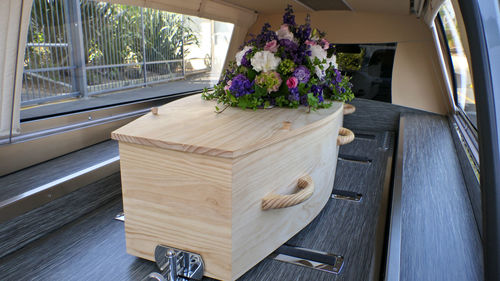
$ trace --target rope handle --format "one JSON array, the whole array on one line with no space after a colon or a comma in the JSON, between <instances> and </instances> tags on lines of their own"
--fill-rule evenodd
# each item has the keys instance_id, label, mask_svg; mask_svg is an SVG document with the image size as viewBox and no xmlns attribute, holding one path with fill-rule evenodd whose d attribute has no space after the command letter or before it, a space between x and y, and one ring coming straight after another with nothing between
<instances>
[{"instance_id":1,"label":"rope handle","mask_svg":"<svg viewBox=\"0 0 500 281\"><path fill-rule=\"evenodd\" d=\"M340 127L339 132L337 139L337 145L344 145L349 143L353 141L355 137L354 133L350 130L346 128L342 127Z\"/></svg>"},{"instance_id":2,"label":"rope handle","mask_svg":"<svg viewBox=\"0 0 500 281\"><path fill-rule=\"evenodd\" d=\"M343 114L346 115L354 113L356 111L356 107L354 105L348 104L344 104L343 109Z\"/></svg>"},{"instance_id":3,"label":"rope handle","mask_svg":"<svg viewBox=\"0 0 500 281\"><path fill-rule=\"evenodd\" d=\"M297 185L300 190L294 194L286 195L281 195L272 193L265 196L262 200L262 210L285 208L300 204L310 198L314 192L314 183L312 178L308 174L298 179Z\"/></svg>"}]
</instances>

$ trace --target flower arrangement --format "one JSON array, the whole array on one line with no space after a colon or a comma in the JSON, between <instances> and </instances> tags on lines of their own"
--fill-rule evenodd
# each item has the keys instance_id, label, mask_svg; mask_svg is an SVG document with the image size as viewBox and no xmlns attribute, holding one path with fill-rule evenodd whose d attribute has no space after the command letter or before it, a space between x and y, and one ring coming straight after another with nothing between
<instances>
[{"instance_id":1,"label":"flower arrangement","mask_svg":"<svg viewBox=\"0 0 500 281\"><path fill-rule=\"evenodd\" d=\"M263 27L261 33L246 43L242 49L235 56L235 62L231 62L223 74L222 78L210 93L206 88L202 96L206 100L214 99L227 106L237 106L243 108L253 108L275 106L295 108L301 105L306 106L313 110L330 107L332 103L327 100L348 101L354 97L351 87L350 78L341 74L336 63L335 47L325 39L325 33L311 28L309 16L307 16L305 24L298 26L295 22L292 6L289 5L285 10L283 18L283 24L278 31L271 31L268 22ZM218 112L222 111L216 106Z\"/></svg>"}]
</instances>

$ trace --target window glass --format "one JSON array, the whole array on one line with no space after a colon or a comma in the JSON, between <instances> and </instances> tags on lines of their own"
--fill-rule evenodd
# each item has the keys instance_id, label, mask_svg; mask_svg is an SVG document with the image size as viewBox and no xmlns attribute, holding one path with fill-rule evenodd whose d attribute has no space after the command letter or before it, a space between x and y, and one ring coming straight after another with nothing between
<instances>
[{"instance_id":1,"label":"window glass","mask_svg":"<svg viewBox=\"0 0 500 281\"><path fill-rule=\"evenodd\" d=\"M465 114L470 122L477 128L476 108L473 85L469 66L462 39L466 35L461 33L454 10L452 3L448 0L442 6L439 11L439 13L444 29L451 58L452 67L455 78L455 100L456 104Z\"/></svg>"},{"instance_id":2,"label":"window glass","mask_svg":"<svg viewBox=\"0 0 500 281\"><path fill-rule=\"evenodd\" d=\"M336 44L337 56L337 62L342 72L351 77L352 89L356 97L387 102L391 103L391 95L392 73L393 66L396 47L396 43L389 43L385 44Z\"/></svg>"},{"instance_id":3,"label":"window glass","mask_svg":"<svg viewBox=\"0 0 500 281\"><path fill-rule=\"evenodd\" d=\"M21 105L21 119L27 120L43 116L72 112L121 103L198 90L213 86L219 78L227 51L233 28L232 24L148 8L87 0L76 1L60 0L34 0L32 8L25 53ZM156 89L148 91L145 87Z\"/></svg>"}]
</instances>

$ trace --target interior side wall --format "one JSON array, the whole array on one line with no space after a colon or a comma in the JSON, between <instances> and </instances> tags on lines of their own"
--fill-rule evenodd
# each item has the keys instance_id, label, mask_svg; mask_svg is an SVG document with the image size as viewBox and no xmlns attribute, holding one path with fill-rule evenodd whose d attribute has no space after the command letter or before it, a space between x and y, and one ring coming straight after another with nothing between
<instances>
[{"instance_id":1,"label":"interior side wall","mask_svg":"<svg viewBox=\"0 0 500 281\"><path fill-rule=\"evenodd\" d=\"M31 8L32 0L26 0L22 1L16 0L2 0L0 3L0 137L7 136L10 134L12 124L12 133L16 134L19 130L19 121L20 99L23 65L25 44L29 22L29 17Z\"/></svg>"},{"instance_id":2,"label":"interior side wall","mask_svg":"<svg viewBox=\"0 0 500 281\"><path fill-rule=\"evenodd\" d=\"M451 108L445 96L445 86L440 68L431 29L422 21L414 16L372 13L362 13L339 11L310 12L312 26L326 32L328 41L335 43L381 43L398 42L394 63L392 86L392 98L393 104L405 106L442 114L447 114ZM250 29L249 33L258 34L263 24L268 21L274 29L278 29L282 22L282 14L274 14L270 15L259 15L257 21ZM298 24L303 24L306 13L296 13L296 20Z\"/></svg>"}]
</instances>

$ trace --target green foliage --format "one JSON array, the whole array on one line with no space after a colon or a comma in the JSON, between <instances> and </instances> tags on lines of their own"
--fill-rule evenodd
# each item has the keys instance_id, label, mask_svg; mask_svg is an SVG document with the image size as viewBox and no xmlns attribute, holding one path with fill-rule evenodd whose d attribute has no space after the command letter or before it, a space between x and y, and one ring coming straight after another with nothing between
<instances>
[{"instance_id":1,"label":"green foliage","mask_svg":"<svg viewBox=\"0 0 500 281\"><path fill-rule=\"evenodd\" d=\"M285 59L281 61L278 67L278 72L284 75L288 75L292 73L294 70L296 65L295 64L292 60L288 59Z\"/></svg>"},{"instance_id":2,"label":"green foliage","mask_svg":"<svg viewBox=\"0 0 500 281\"><path fill-rule=\"evenodd\" d=\"M327 89L329 90L325 92L325 96L329 99L343 102L350 101L355 97L353 92L352 89L352 84L350 83L350 79L352 79L348 76L342 76L342 81L338 84L338 88L337 86L333 86Z\"/></svg>"},{"instance_id":3,"label":"green foliage","mask_svg":"<svg viewBox=\"0 0 500 281\"><path fill-rule=\"evenodd\" d=\"M341 70L348 71L357 71L361 69L363 59L365 55L365 49L362 49L360 53L343 53L339 52L338 51L336 60L338 65Z\"/></svg>"},{"instance_id":4,"label":"green foliage","mask_svg":"<svg viewBox=\"0 0 500 281\"><path fill-rule=\"evenodd\" d=\"M80 10L82 17L83 41L85 63L91 65L132 64L146 61L159 61L181 59L186 55L187 46L199 43L195 32L190 28L188 23L192 22L191 18L182 15L146 8L141 9L140 7L85 0L80 0ZM28 34L27 43L69 43L65 19L64 6L67 5L65 0L34 0L30 20L30 29ZM53 67L68 65L72 60L69 48L36 46L30 47L25 57L25 64L36 64L35 68ZM174 64L153 64L146 66L149 72L167 73L173 70L167 68ZM107 68L98 73L96 78L119 79L120 74L113 69ZM137 66L137 76L142 71L141 66ZM144 43L143 45L142 24L144 23Z\"/></svg>"}]
</instances>

